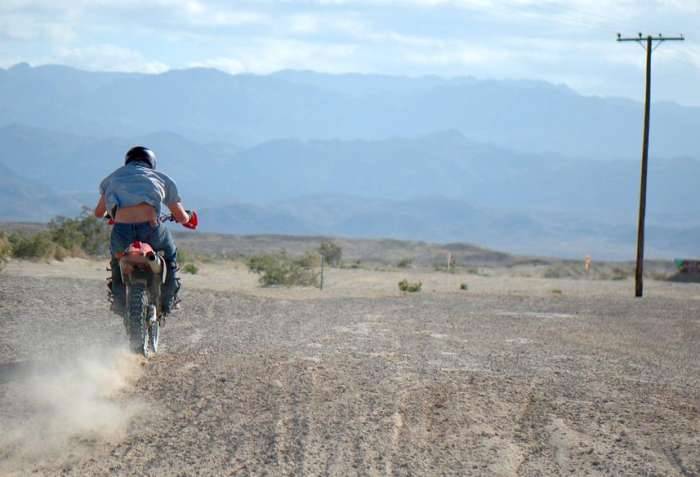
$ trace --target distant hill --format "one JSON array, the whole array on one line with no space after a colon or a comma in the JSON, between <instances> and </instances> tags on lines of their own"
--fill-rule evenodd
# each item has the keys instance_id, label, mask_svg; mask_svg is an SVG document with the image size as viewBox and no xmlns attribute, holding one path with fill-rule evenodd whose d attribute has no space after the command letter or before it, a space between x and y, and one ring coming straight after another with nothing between
<instances>
[{"instance_id":1,"label":"distant hill","mask_svg":"<svg viewBox=\"0 0 700 477\"><path fill-rule=\"evenodd\" d=\"M80 212L81 203L67 195L59 194L42 184L18 176L0 163L0 221L44 221L56 215L66 215L73 216Z\"/></svg>"},{"instance_id":2,"label":"distant hill","mask_svg":"<svg viewBox=\"0 0 700 477\"><path fill-rule=\"evenodd\" d=\"M14 125L0 129L0 141L5 149L0 161L17 176L43 184L62 194L88 193L95 200L99 181L122 163L124 152L133 144L148 144L159 155L159 167L178 180L183 197L207 207L229 203L276 204L282 207L290 200L310 196L344 196L386 200L408 200L434 198L458 200L479 208L573 214L605 221L627 220L635 215L638 201L639 161L596 161L574 160L558 154L524 154L495 146L473 143L454 130L412 138L398 138L379 140L337 140L327 141L275 140L246 149L217 144L200 144L173 133L159 133L129 138L94 139ZM649 214L652 220L682 224L696 221L695 195L697 179L700 175L700 161L688 158L667 159L651 158L649 177ZM354 206L348 202L342 204L343 210Z\"/></svg>"},{"instance_id":3,"label":"distant hill","mask_svg":"<svg viewBox=\"0 0 700 477\"><path fill-rule=\"evenodd\" d=\"M612 222L589 215L535 211L520 211L475 207L464 201L434 198L398 201L342 196L315 196L261 206L242 203L200 210L202 231L241 234L277 233L293 235L308 235L321 234L329 236L415 240L445 243L466 242L519 254L581 258L589 253L600 259L632 259L635 253L636 225L634 215L625 221ZM660 222L647 227L646 256L656 258L673 258L677 256L697 256L700 252L700 225Z\"/></svg>"},{"instance_id":4,"label":"distant hill","mask_svg":"<svg viewBox=\"0 0 700 477\"><path fill-rule=\"evenodd\" d=\"M245 149L220 143L200 144L173 133L158 133L132 138L95 139L15 125L0 129L0 140L6 153L1 156L4 204L0 209L0 220L45 220L56 214L77 215L81 205L95 206L98 181L121 164L125 149L140 142L156 149L160 166L177 180L186 205L202 211L203 230L244 234L268 233L341 235L355 237L385 237L447 242L468 242L520 253L580 255L582 250L600 251L609 258L629 257L635 241L639 182L639 161L577 160L558 154L526 154L470 141L455 130L417 137L376 140L275 140ZM700 161L688 158L652 159L649 173L648 248L659 256L691 255L700 253L700 219L697 215L696 185L700 172Z\"/></svg>"},{"instance_id":5,"label":"distant hill","mask_svg":"<svg viewBox=\"0 0 700 477\"><path fill-rule=\"evenodd\" d=\"M188 69L153 75L84 72L61 66L32 67L19 65L0 72L0 126L17 123L84 136L141 136L162 131L171 131L199 142L226 142L247 146L280 138L303 139L378 139L424 135L443 130L457 130L471 141L490 144L525 153L553 153L591 159L637 157L641 132L641 104L629 100L581 96L567 87L536 81L497 81L468 78L444 79L435 77L413 78L367 75L333 75L296 71L286 71L266 76L230 75L212 69ZM694 133L700 129L700 109L667 103L653 105L652 152L665 157L689 155L697 157Z\"/></svg>"}]
</instances>

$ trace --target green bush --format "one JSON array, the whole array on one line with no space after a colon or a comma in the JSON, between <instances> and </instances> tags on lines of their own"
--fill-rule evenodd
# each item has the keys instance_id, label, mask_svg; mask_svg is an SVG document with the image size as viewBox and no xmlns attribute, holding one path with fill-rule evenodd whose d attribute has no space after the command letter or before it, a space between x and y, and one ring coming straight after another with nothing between
<instances>
[{"instance_id":1,"label":"green bush","mask_svg":"<svg viewBox=\"0 0 700 477\"><path fill-rule=\"evenodd\" d=\"M46 259L53 258L57 249L57 245L52 241L50 232L40 232L33 235L13 234L9 236L9 241L11 245L13 257L17 258L38 259Z\"/></svg>"},{"instance_id":2,"label":"green bush","mask_svg":"<svg viewBox=\"0 0 700 477\"><path fill-rule=\"evenodd\" d=\"M422 282L409 282L405 278L398 283L399 290L402 292L407 293L419 292L422 287Z\"/></svg>"},{"instance_id":3,"label":"green bush","mask_svg":"<svg viewBox=\"0 0 700 477\"><path fill-rule=\"evenodd\" d=\"M76 218L68 218L59 216L51 220L49 224L49 231L51 239L54 243L65 251L67 255L78 256L83 254L96 255L105 255L108 253L109 239L109 230L102 220L95 218L90 209L84 208L80 216Z\"/></svg>"},{"instance_id":4,"label":"green bush","mask_svg":"<svg viewBox=\"0 0 700 477\"><path fill-rule=\"evenodd\" d=\"M186 263L182 268L183 273L196 274L197 274L199 270L197 266L195 264L191 263Z\"/></svg>"},{"instance_id":5,"label":"green bush","mask_svg":"<svg viewBox=\"0 0 700 477\"><path fill-rule=\"evenodd\" d=\"M48 259L53 258L59 260L72 256L97 255L106 255L109 248L109 231L106 225L92 215L90 209L84 208L82 214L77 218L56 217L48 223L48 230L32 234L20 233L14 233L6 237L3 235L2 242L8 242L11 255L16 258L29 259ZM5 249L0 243L0 256L9 252Z\"/></svg>"},{"instance_id":6,"label":"green bush","mask_svg":"<svg viewBox=\"0 0 700 477\"><path fill-rule=\"evenodd\" d=\"M319 253L330 266L336 267L340 265L342 256L342 248L334 242L326 240L322 242L319 248Z\"/></svg>"},{"instance_id":7,"label":"green bush","mask_svg":"<svg viewBox=\"0 0 700 477\"><path fill-rule=\"evenodd\" d=\"M8 238L4 233L0 232L0 271L12 255L12 248L10 242Z\"/></svg>"},{"instance_id":8,"label":"green bush","mask_svg":"<svg viewBox=\"0 0 700 477\"><path fill-rule=\"evenodd\" d=\"M286 253L282 252L277 254L268 254L252 256L246 262L250 272L256 273L260 275L259 281L262 286L271 286L278 285L290 287L293 286L319 286L319 276L309 264L309 255L296 259L291 258Z\"/></svg>"},{"instance_id":9,"label":"green bush","mask_svg":"<svg viewBox=\"0 0 700 477\"><path fill-rule=\"evenodd\" d=\"M461 283L460 286L460 290L464 290L464 291L468 290L468 284L466 283Z\"/></svg>"}]
</instances>

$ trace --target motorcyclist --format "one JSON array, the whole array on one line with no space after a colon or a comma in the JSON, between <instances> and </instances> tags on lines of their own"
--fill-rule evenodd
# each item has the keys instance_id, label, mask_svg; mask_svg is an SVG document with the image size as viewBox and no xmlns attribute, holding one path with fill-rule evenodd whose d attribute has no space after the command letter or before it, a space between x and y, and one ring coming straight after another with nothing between
<instances>
[{"instance_id":1,"label":"motorcyclist","mask_svg":"<svg viewBox=\"0 0 700 477\"><path fill-rule=\"evenodd\" d=\"M197 216L195 212L188 211L183 207L176 184L169 176L156 170L156 154L145 146L134 146L126 153L124 165L105 178L99 186L100 197L94 212L95 216L103 217L107 212L114 222L110 242L112 281L113 310L117 313L122 313L125 307L125 289L122 280L117 256L124 251L135 240L149 243L155 251L162 251L167 267L166 280L164 284L162 310L164 314L171 313L177 302L177 293L180 285L176 275L177 267L177 250L169 229L158 220L161 214L161 205L165 204L177 222L190 229L197 229Z\"/></svg>"}]
</instances>

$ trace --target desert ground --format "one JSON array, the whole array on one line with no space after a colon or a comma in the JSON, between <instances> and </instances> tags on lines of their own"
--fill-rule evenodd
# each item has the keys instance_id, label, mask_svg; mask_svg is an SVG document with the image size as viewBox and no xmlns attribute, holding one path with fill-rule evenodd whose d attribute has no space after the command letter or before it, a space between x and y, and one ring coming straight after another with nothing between
<instances>
[{"instance_id":1,"label":"desert ground","mask_svg":"<svg viewBox=\"0 0 700 477\"><path fill-rule=\"evenodd\" d=\"M634 298L632 278L551 277L535 262L520 267L486 266L446 274L426 267L326 270L325 288L262 288L242 263L222 259L199 264L197 275L183 275L183 307L162 329L160 353L148 360L127 354L121 320L107 310L104 261L70 259L51 263L11 261L0 274L0 475L246 476L269 475L471 475L478 476L607 475L700 476L700 284L646 279L644 298ZM420 293L402 295L396 286L402 278L424 283Z\"/></svg>"}]
</instances>

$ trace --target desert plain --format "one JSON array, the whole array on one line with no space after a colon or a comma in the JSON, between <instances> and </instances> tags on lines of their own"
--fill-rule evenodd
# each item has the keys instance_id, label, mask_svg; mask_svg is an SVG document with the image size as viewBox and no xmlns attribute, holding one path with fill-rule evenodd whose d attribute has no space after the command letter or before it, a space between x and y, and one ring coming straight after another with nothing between
<instances>
[{"instance_id":1,"label":"desert plain","mask_svg":"<svg viewBox=\"0 0 700 477\"><path fill-rule=\"evenodd\" d=\"M263 288L241 261L222 259L200 263L197 275L183 274L182 307L163 327L159 352L148 360L128 353L121 319L110 313L106 298L104 260L68 259L62 262L10 261L0 275L0 475L235 476L281 475L530 476L586 475L700 476L700 284L646 278L644 298L635 298L633 277L547 275L536 261L518 266L486 263L448 274L425 266L325 269L324 288ZM423 282L421 292L403 295L396 285L400 279Z\"/></svg>"}]
</instances>

